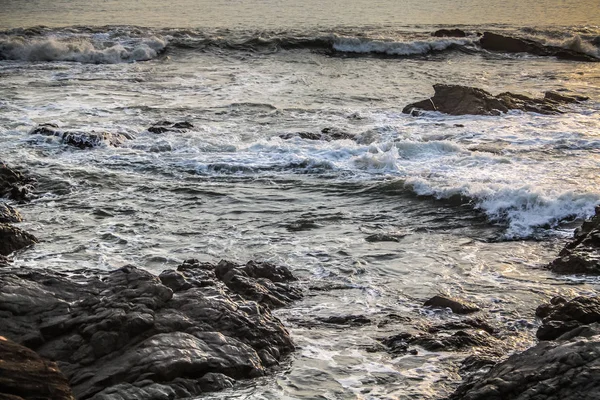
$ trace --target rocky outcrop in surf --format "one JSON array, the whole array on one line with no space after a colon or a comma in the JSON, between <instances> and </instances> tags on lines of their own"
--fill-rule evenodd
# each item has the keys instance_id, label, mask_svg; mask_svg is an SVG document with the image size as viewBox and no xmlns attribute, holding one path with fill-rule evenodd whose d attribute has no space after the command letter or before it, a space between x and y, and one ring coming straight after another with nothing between
<instances>
[{"instance_id":1,"label":"rocky outcrop in surf","mask_svg":"<svg viewBox=\"0 0 600 400\"><path fill-rule=\"evenodd\" d=\"M463 30L456 28L452 29L440 29L432 33L432 36L437 37L466 37L467 33Z\"/></svg>"},{"instance_id":2,"label":"rocky outcrop in surf","mask_svg":"<svg viewBox=\"0 0 600 400\"><path fill-rule=\"evenodd\" d=\"M600 205L595 208L595 215L590 219L584 222L581 227L576 230L573 238L561 251L558 257L549 264L549 269L556 273L565 274L581 274L600 275Z\"/></svg>"},{"instance_id":3,"label":"rocky outcrop in surf","mask_svg":"<svg viewBox=\"0 0 600 400\"><path fill-rule=\"evenodd\" d=\"M295 138L299 138L307 140L320 140L324 141L343 140L347 139L354 140L356 137L356 135L349 133L338 128L332 127L327 127L322 129L320 133L310 132L301 132L285 133L278 136L281 138L287 140Z\"/></svg>"},{"instance_id":4,"label":"rocky outcrop in surf","mask_svg":"<svg viewBox=\"0 0 600 400\"><path fill-rule=\"evenodd\" d=\"M154 124L146 130L152 133L159 134L169 132L183 132L194 127L191 123L186 121L176 122L174 123L166 120L164 121L160 121Z\"/></svg>"},{"instance_id":5,"label":"rocky outcrop in surf","mask_svg":"<svg viewBox=\"0 0 600 400\"><path fill-rule=\"evenodd\" d=\"M271 314L271 308L285 305L302 295L293 285L294 277L287 268L266 263L252 262L242 265L225 261L215 264L187 260L175 270L168 270L157 276L130 265L111 272L88 270L72 271L68 274L54 271L22 268L0 270L0 334L34 350L43 357L56 361L70 382L74 395L79 399L148 398L182 398L231 387L237 380L263 376L294 348L288 333L279 320Z\"/></svg>"},{"instance_id":6,"label":"rocky outcrop in surf","mask_svg":"<svg viewBox=\"0 0 600 400\"><path fill-rule=\"evenodd\" d=\"M97 132L63 131L59 129L58 125L46 123L48 124L41 124L34 128L30 132L31 135L39 135L52 137L56 137L64 144L80 149L90 149L104 144L116 147L120 146L129 138L123 134L106 132Z\"/></svg>"},{"instance_id":7,"label":"rocky outcrop in surf","mask_svg":"<svg viewBox=\"0 0 600 400\"><path fill-rule=\"evenodd\" d=\"M561 297L555 297L551 299L549 303L541 305L536 309L536 316L542 320L542 324L538 329L536 335L539 340L553 340L567 332L579 327L593 323L600 323L600 298L596 297L592 297L580 296L568 301Z\"/></svg>"},{"instance_id":8,"label":"rocky outcrop in surf","mask_svg":"<svg viewBox=\"0 0 600 400\"><path fill-rule=\"evenodd\" d=\"M0 197L4 197L21 202L29 200L31 195L30 193L35 180L32 178L25 175L19 171L10 167L1 161L0 162Z\"/></svg>"},{"instance_id":9,"label":"rocky outcrop in surf","mask_svg":"<svg viewBox=\"0 0 600 400\"><path fill-rule=\"evenodd\" d=\"M66 378L60 371L56 363L44 359L33 351L8 339L0 336L0 398L8 400L46 399L61 400L75 400Z\"/></svg>"},{"instance_id":10,"label":"rocky outcrop in surf","mask_svg":"<svg viewBox=\"0 0 600 400\"><path fill-rule=\"evenodd\" d=\"M489 32L485 32L480 40L480 46L485 50L508 53L527 53L542 56L551 56L566 60L576 61L599 62L600 58L591 55L583 52L556 46L545 45L532 40L507 36Z\"/></svg>"},{"instance_id":11,"label":"rocky outcrop in surf","mask_svg":"<svg viewBox=\"0 0 600 400\"><path fill-rule=\"evenodd\" d=\"M36 237L18 228L6 223L0 223L0 255L7 256L16 251L24 248L38 242Z\"/></svg>"},{"instance_id":12,"label":"rocky outcrop in surf","mask_svg":"<svg viewBox=\"0 0 600 400\"><path fill-rule=\"evenodd\" d=\"M558 114L563 112L559 106L588 100L586 97L565 95L554 92L546 92L545 98L533 98L523 95L507 92L494 96L485 90L460 85L442 84L433 85L435 93L431 98L407 105L401 112L417 116L422 111L436 111L452 115L499 115L510 110L518 110L543 114Z\"/></svg>"}]
</instances>

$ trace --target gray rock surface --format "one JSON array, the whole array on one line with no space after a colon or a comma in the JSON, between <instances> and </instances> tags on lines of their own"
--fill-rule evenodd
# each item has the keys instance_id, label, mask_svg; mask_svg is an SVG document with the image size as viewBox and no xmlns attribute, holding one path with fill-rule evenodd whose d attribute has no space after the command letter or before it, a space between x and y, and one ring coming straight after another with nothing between
<instances>
[{"instance_id":1,"label":"gray rock surface","mask_svg":"<svg viewBox=\"0 0 600 400\"><path fill-rule=\"evenodd\" d=\"M117 147L123 144L128 138L124 134L105 132L97 132L93 131L89 132L75 131L61 131L58 126L54 124L41 124L31 130L30 134L34 135L35 134L45 136L58 137L64 144L81 149L87 149L97 147L104 144Z\"/></svg>"},{"instance_id":2,"label":"gray rock surface","mask_svg":"<svg viewBox=\"0 0 600 400\"><path fill-rule=\"evenodd\" d=\"M224 261L216 265L189 260L176 270L165 271L158 277L130 265L111 272L93 271L75 271L67 275L56 271L7 268L0 270L0 334L35 350L42 356L56 361L68 379L77 399L170 399L195 396L203 392L231 387L236 380L261 376L294 348L286 329L270 312L270 308L284 305L301 296L300 291L289 284L295 277L285 268L266 263L253 262L243 265Z\"/></svg>"},{"instance_id":3,"label":"gray rock surface","mask_svg":"<svg viewBox=\"0 0 600 400\"><path fill-rule=\"evenodd\" d=\"M34 236L14 226L4 223L0 223L0 255L7 256L16 251L31 245L38 241Z\"/></svg>"},{"instance_id":4,"label":"gray rock surface","mask_svg":"<svg viewBox=\"0 0 600 400\"><path fill-rule=\"evenodd\" d=\"M31 187L35 180L10 167L1 161L0 162L0 197L6 197L13 200L20 201L25 201L29 200Z\"/></svg>"}]
</instances>

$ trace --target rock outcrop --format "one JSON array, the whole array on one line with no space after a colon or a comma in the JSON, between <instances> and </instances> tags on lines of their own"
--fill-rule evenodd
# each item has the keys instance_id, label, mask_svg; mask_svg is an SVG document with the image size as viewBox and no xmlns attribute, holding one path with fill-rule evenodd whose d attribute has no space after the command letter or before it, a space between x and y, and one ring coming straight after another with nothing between
<instances>
[{"instance_id":1,"label":"rock outcrop","mask_svg":"<svg viewBox=\"0 0 600 400\"><path fill-rule=\"evenodd\" d=\"M79 149L87 149L97 147L103 144L115 147L122 145L128 138L127 136L118 133L102 132L61 131L56 124L48 124L41 124L31 130L30 134L35 134L45 136L57 137L62 143Z\"/></svg>"},{"instance_id":2,"label":"rock outcrop","mask_svg":"<svg viewBox=\"0 0 600 400\"><path fill-rule=\"evenodd\" d=\"M8 166L4 163L0 161L0 197L6 197L13 200L20 201L20 202L29 200L31 188L35 180L22 174L22 173Z\"/></svg>"},{"instance_id":3,"label":"rock outcrop","mask_svg":"<svg viewBox=\"0 0 600 400\"><path fill-rule=\"evenodd\" d=\"M159 121L147 129L150 132L156 134L160 134L168 132L183 132L194 127L192 123L186 121L178 122L174 123L169 121Z\"/></svg>"},{"instance_id":4,"label":"rock outcrop","mask_svg":"<svg viewBox=\"0 0 600 400\"><path fill-rule=\"evenodd\" d=\"M543 114L558 114L563 112L558 106L583 101L588 98L577 96L569 96L547 91L544 98L537 99L522 95L507 92L494 96L488 92L481 89L458 85L440 84L433 85L435 93L433 97L428 99L407 105L401 112L408 114L419 115L420 111L436 111L452 115L499 115L510 110L518 110Z\"/></svg>"},{"instance_id":5,"label":"rock outcrop","mask_svg":"<svg viewBox=\"0 0 600 400\"><path fill-rule=\"evenodd\" d=\"M9 205L5 203L0 203L0 223L15 223L22 222L23 219L19 211Z\"/></svg>"},{"instance_id":6,"label":"rock outcrop","mask_svg":"<svg viewBox=\"0 0 600 400\"><path fill-rule=\"evenodd\" d=\"M465 380L447 400L589 400L600 399L600 324L594 324L575 329L558 338L556 342L544 341L521 353L515 354L493 367L483 375L475 374Z\"/></svg>"},{"instance_id":7,"label":"rock outcrop","mask_svg":"<svg viewBox=\"0 0 600 400\"><path fill-rule=\"evenodd\" d=\"M267 263L252 262L244 265L223 261L216 265L189 260L174 270L165 271L158 277L131 265L111 272L83 270L66 275L55 271L7 268L0 271L0 334L36 351L43 357L56 361L70 382L74 395L79 399L148 398L171 399L195 396L203 392L231 387L236 380L262 376L294 348L286 329L270 312L271 308L287 304L302 295L291 283L295 279L289 270Z\"/></svg>"},{"instance_id":8,"label":"rock outcrop","mask_svg":"<svg viewBox=\"0 0 600 400\"><path fill-rule=\"evenodd\" d=\"M38 242L36 237L14 226L4 223L0 223L0 255L7 256L16 251Z\"/></svg>"},{"instance_id":9,"label":"rock outcrop","mask_svg":"<svg viewBox=\"0 0 600 400\"><path fill-rule=\"evenodd\" d=\"M589 54L573 50L555 46L548 46L532 40L512 37L485 31L480 41L481 48L491 51L510 53L527 53L542 56L552 56L561 59L576 61L598 62L600 59Z\"/></svg>"},{"instance_id":10,"label":"rock outcrop","mask_svg":"<svg viewBox=\"0 0 600 400\"><path fill-rule=\"evenodd\" d=\"M56 363L45 360L33 351L12 341L0 336L0 398L8 400L29 400L49 399L56 400L74 400L70 387L66 378L60 371Z\"/></svg>"},{"instance_id":11,"label":"rock outcrop","mask_svg":"<svg viewBox=\"0 0 600 400\"><path fill-rule=\"evenodd\" d=\"M424 307L439 308L447 308L451 309L453 313L460 314L466 314L476 312L480 310L476 305L463 300L460 300L438 295L436 295L424 303Z\"/></svg>"},{"instance_id":12,"label":"rock outcrop","mask_svg":"<svg viewBox=\"0 0 600 400\"><path fill-rule=\"evenodd\" d=\"M561 297L555 297L547 304L540 305L536 310L536 316L542 319L542 324L538 329L536 335L539 340L553 340L567 332L578 327L596 322L600 323L600 298L580 296L568 301Z\"/></svg>"},{"instance_id":13,"label":"rock outcrop","mask_svg":"<svg viewBox=\"0 0 600 400\"><path fill-rule=\"evenodd\" d=\"M466 32L460 29L456 28L452 29L440 29L432 33L432 36L437 37L465 37L467 36Z\"/></svg>"},{"instance_id":14,"label":"rock outcrop","mask_svg":"<svg viewBox=\"0 0 600 400\"><path fill-rule=\"evenodd\" d=\"M357 136L334 127L328 127L322 129L320 133L308 132L301 132L285 133L278 136L281 138L287 140L295 138L299 138L307 140L319 140L323 141L342 140L347 139L354 140Z\"/></svg>"},{"instance_id":15,"label":"rock outcrop","mask_svg":"<svg viewBox=\"0 0 600 400\"><path fill-rule=\"evenodd\" d=\"M600 205L595 209L595 214L591 219L584 222L575 232L573 240L568 243L561 251L558 257L549 264L549 269L556 273L567 274L581 274L600 275Z\"/></svg>"}]
</instances>

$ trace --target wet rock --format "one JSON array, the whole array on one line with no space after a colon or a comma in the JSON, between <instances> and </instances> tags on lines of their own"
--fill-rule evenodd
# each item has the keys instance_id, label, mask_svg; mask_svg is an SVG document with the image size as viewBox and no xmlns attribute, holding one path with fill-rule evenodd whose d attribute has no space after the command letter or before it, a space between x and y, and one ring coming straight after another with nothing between
<instances>
[{"instance_id":1,"label":"wet rock","mask_svg":"<svg viewBox=\"0 0 600 400\"><path fill-rule=\"evenodd\" d=\"M566 244L559 254L559 257L552 261L547 267L555 273L566 274L581 274L600 275L600 205L595 209L595 215L590 219L584 222L575 232L573 240Z\"/></svg>"},{"instance_id":2,"label":"wet rock","mask_svg":"<svg viewBox=\"0 0 600 400\"><path fill-rule=\"evenodd\" d=\"M439 308L447 308L451 309L453 313L458 314L466 314L476 312L480 310L476 305L467 302L463 300L454 299L444 296L436 295L424 303L424 307Z\"/></svg>"},{"instance_id":3,"label":"wet rock","mask_svg":"<svg viewBox=\"0 0 600 400\"><path fill-rule=\"evenodd\" d=\"M346 315L344 316L332 316L325 318L317 318L317 320L325 323L337 325L344 325L357 326L369 324L373 321L370 319L362 315Z\"/></svg>"},{"instance_id":4,"label":"wet rock","mask_svg":"<svg viewBox=\"0 0 600 400\"><path fill-rule=\"evenodd\" d=\"M67 145L81 149L87 149L97 147L103 144L106 144L115 147L122 145L126 140L127 136L118 133L100 132L61 131L56 124L41 124L31 130L30 134L36 134L44 136L50 136L57 137L63 143Z\"/></svg>"},{"instance_id":5,"label":"wet rock","mask_svg":"<svg viewBox=\"0 0 600 400\"><path fill-rule=\"evenodd\" d=\"M271 314L269 307L286 304L301 293L290 284L295 279L288 269L266 263L249 263L242 265L226 262L214 264L188 260L175 271L165 271L158 277L130 265L111 272L87 270L67 275L55 271L8 268L0 269L0 333L17 342L31 347L44 357L57 361L70 383L77 399L145 398L170 399L196 396L203 392L231 387L236 380L261 376L294 348L288 333L279 321ZM229 284L228 280L242 277L244 285ZM247 297L258 297L260 302L247 300ZM260 296L256 296L252 290L260 290Z\"/></svg>"},{"instance_id":6,"label":"wet rock","mask_svg":"<svg viewBox=\"0 0 600 400\"><path fill-rule=\"evenodd\" d=\"M559 47L555 46L548 46L532 40L512 37L488 32L484 32L483 36L480 40L480 44L482 48L491 51L495 51L509 53L527 53L542 56L553 56L562 59L576 61L582 61L595 62L600 61L598 58L585 53Z\"/></svg>"},{"instance_id":7,"label":"wet rock","mask_svg":"<svg viewBox=\"0 0 600 400\"><path fill-rule=\"evenodd\" d=\"M568 301L560 297L553 298L549 304L544 304L539 306L536 311L536 316L542 319L542 324L535 335L541 340L552 340L582 325L600 322L600 298L580 296Z\"/></svg>"},{"instance_id":8,"label":"wet rock","mask_svg":"<svg viewBox=\"0 0 600 400\"><path fill-rule=\"evenodd\" d=\"M600 325L594 324L583 328L579 329L561 337L555 342L543 342L521 353L515 354L494 366L484 375L474 375L466 379L447 400L510 400L514 399L525 400L543 399L548 400L567 400L598 399L600 391Z\"/></svg>"},{"instance_id":9,"label":"wet rock","mask_svg":"<svg viewBox=\"0 0 600 400\"><path fill-rule=\"evenodd\" d=\"M65 400L74 400L72 393L67 380L55 363L44 359L33 351L12 341L0 336L0 399L42 399Z\"/></svg>"},{"instance_id":10,"label":"wet rock","mask_svg":"<svg viewBox=\"0 0 600 400\"><path fill-rule=\"evenodd\" d=\"M404 237L408 235L404 234L394 234L376 233L378 234L373 234L366 237L365 240L368 242L400 242L400 240Z\"/></svg>"},{"instance_id":11,"label":"wet rock","mask_svg":"<svg viewBox=\"0 0 600 400\"><path fill-rule=\"evenodd\" d=\"M441 29L436 31L432 33L432 36L437 37L465 37L467 36L466 32L460 29L456 28L452 29Z\"/></svg>"},{"instance_id":12,"label":"wet rock","mask_svg":"<svg viewBox=\"0 0 600 400\"><path fill-rule=\"evenodd\" d=\"M452 115L499 115L510 110L518 110L543 114L558 114L563 112L558 106L571 103L575 100L582 101L583 97L565 96L558 95L554 92L548 92L544 98L538 99L518 94L507 92L494 96L481 89L458 85L434 84L435 93L432 98L407 105L401 112L414 115L419 115L420 111L437 111Z\"/></svg>"},{"instance_id":13,"label":"wet rock","mask_svg":"<svg viewBox=\"0 0 600 400\"><path fill-rule=\"evenodd\" d=\"M5 203L0 203L0 223L17 223L22 221L22 217L18 210Z\"/></svg>"},{"instance_id":14,"label":"wet rock","mask_svg":"<svg viewBox=\"0 0 600 400\"><path fill-rule=\"evenodd\" d=\"M8 166L4 163L0 161L0 197L6 197L21 202L28 201L30 198L30 192L35 180L22 174L22 173Z\"/></svg>"},{"instance_id":15,"label":"wet rock","mask_svg":"<svg viewBox=\"0 0 600 400\"><path fill-rule=\"evenodd\" d=\"M7 256L16 251L38 242L38 240L32 235L20 229L5 223L0 223L0 255Z\"/></svg>"},{"instance_id":16,"label":"wet rock","mask_svg":"<svg viewBox=\"0 0 600 400\"><path fill-rule=\"evenodd\" d=\"M159 121L147 129L150 133L160 134L168 132L183 132L194 127L190 122L184 121L174 123L169 121Z\"/></svg>"},{"instance_id":17,"label":"wet rock","mask_svg":"<svg viewBox=\"0 0 600 400\"><path fill-rule=\"evenodd\" d=\"M348 139L353 140L357 137L355 135L334 127L327 127L322 129L320 133L308 132L303 132L285 133L278 136L281 138L287 140L295 138L299 138L307 140L320 140L324 141L341 140Z\"/></svg>"},{"instance_id":18,"label":"wet rock","mask_svg":"<svg viewBox=\"0 0 600 400\"><path fill-rule=\"evenodd\" d=\"M486 321L480 318L468 318L458 321L451 321L440 325L436 325L428 328L428 333L437 333L442 331L455 330L466 330L471 329L482 330L490 334L495 334L498 330Z\"/></svg>"}]
</instances>

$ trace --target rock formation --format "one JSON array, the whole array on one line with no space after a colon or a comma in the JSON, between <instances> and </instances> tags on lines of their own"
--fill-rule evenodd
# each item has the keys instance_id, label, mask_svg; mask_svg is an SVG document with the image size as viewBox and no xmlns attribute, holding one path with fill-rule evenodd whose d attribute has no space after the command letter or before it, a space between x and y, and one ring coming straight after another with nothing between
<instances>
[{"instance_id":1,"label":"rock formation","mask_svg":"<svg viewBox=\"0 0 600 400\"><path fill-rule=\"evenodd\" d=\"M117 133L101 132L62 131L56 124L41 124L31 130L30 134L35 134L45 136L57 137L65 144L80 149L87 149L97 147L103 144L105 144L116 147L120 146L129 138L125 135Z\"/></svg>"}]
</instances>

